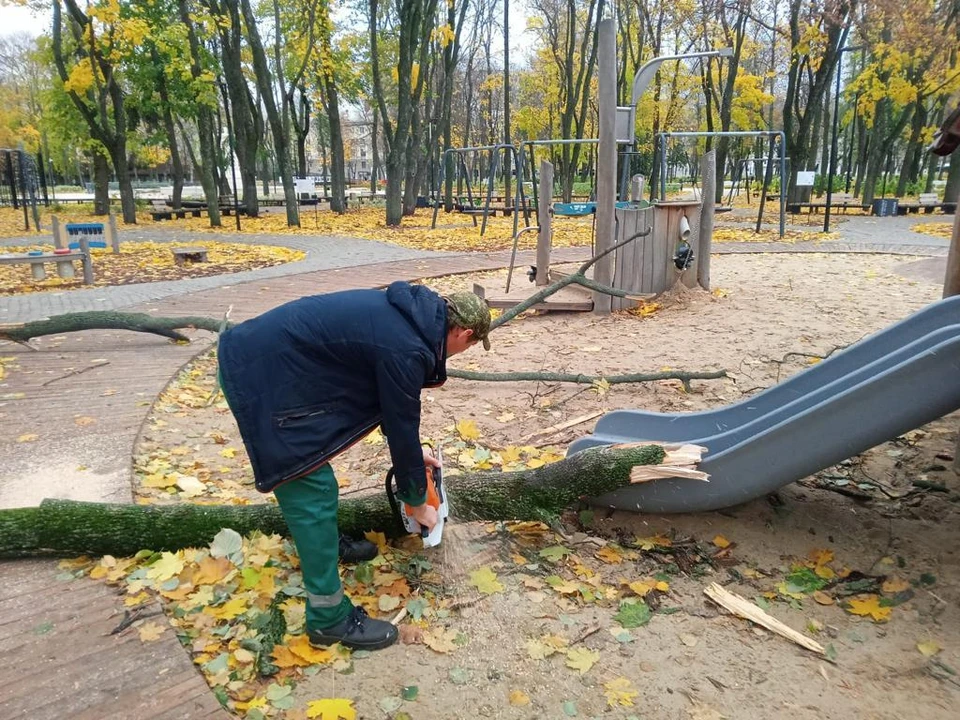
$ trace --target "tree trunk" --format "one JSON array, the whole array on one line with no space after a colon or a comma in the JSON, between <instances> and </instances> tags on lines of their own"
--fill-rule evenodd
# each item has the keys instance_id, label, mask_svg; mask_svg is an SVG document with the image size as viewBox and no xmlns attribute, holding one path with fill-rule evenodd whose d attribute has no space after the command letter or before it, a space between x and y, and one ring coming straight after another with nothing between
<instances>
[{"instance_id":1,"label":"tree trunk","mask_svg":"<svg viewBox=\"0 0 960 720\"><path fill-rule=\"evenodd\" d=\"M322 80L324 90L330 134L330 168L329 172L331 181L330 210L336 213L343 214L347 209L345 196L346 188L345 165L345 156L339 105L339 94L333 76L326 73Z\"/></svg>"},{"instance_id":2,"label":"tree trunk","mask_svg":"<svg viewBox=\"0 0 960 720\"><path fill-rule=\"evenodd\" d=\"M118 182L123 221L128 224L136 224L136 204L126 154L126 140L125 135L118 140L111 153Z\"/></svg>"},{"instance_id":3,"label":"tree trunk","mask_svg":"<svg viewBox=\"0 0 960 720\"><path fill-rule=\"evenodd\" d=\"M57 315L45 319L20 324L0 326L0 339L7 340L23 344L33 338L94 329L103 329L126 330L156 334L182 342L190 339L174 330L182 328L202 329L217 332L227 327L228 323L207 317L161 317L140 313L109 311L86 311Z\"/></svg>"},{"instance_id":4,"label":"tree trunk","mask_svg":"<svg viewBox=\"0 0 960 720\"><path fill-rule=\"evenodd\" d=\"M907 145L895 195L899 197L905 196L908 183L916 183L919 178L923 148L922 133L927 121L927 112L922 98L917 98L916 107L911 124L911 134Z\"/></svg>"},{"instance_id":5,"label":"tree trunk","mask_svg":"<svg viewBox=\"0 0 960 720\"><path fill-rule=\"evenodd\" d=\"M271 504L241 506L101 504L63 500L44 500L39 507L0 510L0 557L100 555L130 556L144 549L158 551L207 546L221 529L229 527L244 535L257 530L268 534L288 532L279 507ZM665 458L662 446L624 445L590 449L539 469L511 472L467 473L446 479L449 502L459 520L551 520L578 499L599 496L629 484L631 470L638 465L656 465ZM384 493L340 501L338 523L340 533L355 534L368 530L380 530L395 536L403 532L393 515Z\"/></svg>"},{"instance_id":6,"label":"tree trunk","mask_svg":"<svg viewBox=\"0 0 960 720\"><path fill-rule=\"evenodd\" d=\"M960 201L960 153L955 152L951 160L950 167L948 171L946 183L944 191L944 202L956 202ZM960 208L958 208L957 214L960 215Z\"/></svg>"},{"instance_id":7,"label":"tree trunk","mask_svg":"<svg viewBox=\"0 0 960 720\"><path fill-rule=\"evenodd\" d=\"M170 151L173 188L172 195L172 204L174 209L180 209L184 182L184 170L176 135L176 127L172 113L165 72L160 61L156 48L152 46L151 51L152 58L158 69L158 91L161 103L164 128L167 138Z\"/></svg>"},{"instance_id":8,"label":"tree trunk","mask_svg":"<svg viewBox=\"0 0 960 720\"><path fill-rule=\"evenodd\" d=\"M220 227L219 194L215 174L217 162L213 113L209 105L198 98L196 106L196 120L200 150L200 169L201 181L207 206L208 215L211 227ZM199 85L203 83L202 79L201 55L200 44L187 0L178 0L178 6L181 23L186 27L191 56L190 72L194 83Z\"/></svg>"},{"instance_id":9,"label":"tree trunk","mask_svg":"<svg viewBox=\"0 0 960 720\"><path fill-rule=\"evenodd\" d=\"M106 157L97 150L93 150L93 160L94 208L94 215L108 215L110 210L109 186L110 172L109 163Z\"/></svg>"},{"instance_id":10,"label":"tree trunk","mask_svg":"<svg viewBox=\"0 0 960 720\"><path fill-rule=\"evenodd\" d=\"M257 27L257 20L251 6L250 0L241 0L241 9L247 30L247 37L252 55L256 80L266 111L274 143L277 167L283 186L288 226L299 226L299 205L292 177L289 159L289 138L285 130L281 110L277 105L273 93L273 79L268 66L265 51ZM279 82L283 84L283 78L279 78Z\"/></svg>"},{"instance_id":11,"label":"tree trunk","mask_svg":"<svg viewBox=\"0 0 960 720\"><path fill-rule=\"evenodd\" d=\"M230 100L230 109L235 137L234 150L237 160L243 192L243 203L247 216L256 217L260 213L257 189L257 167L258 151L263 133L261 118L244 76L241 55L242 39L239 9L236 2L225 2L222 7L212 0L206 0L218 14L229 13L230 24L218 25L221 51L221 59L226 87Z\"/></svg>"}]
</instances>

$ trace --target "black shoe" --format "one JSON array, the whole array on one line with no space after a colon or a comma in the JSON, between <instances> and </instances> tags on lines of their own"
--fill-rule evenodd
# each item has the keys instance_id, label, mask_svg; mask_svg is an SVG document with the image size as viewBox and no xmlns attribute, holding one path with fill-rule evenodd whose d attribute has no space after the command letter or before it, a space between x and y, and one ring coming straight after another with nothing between
<instances>
[{"instance_id":1,"label":"black shoe","mask_svg":"<svg viewBox=\"0 0 960 720\"><path fill-rule=\"evenodd\" d=\"M339 642L344 646L351 649L374 650L385 648L395 643L398 637L398 629L389 622L370 618L362 607L354 606L347 618L336 625L329 628L318 630L308 630L308 635L311 645L323 647Z\"/></svg>"},{"instance_id":2,"label":"black shoe","mask_svg":"<svg viewBox=\"0 0 960 720\"><path fill-rule=\"evenodd\" d=\"M355 563L373 560L379 554L379 550L376 544L365 539L360 540L356 540L345 535L339 535L339 556L340 560L346 563Z\"/></svg>"}]
</instances>

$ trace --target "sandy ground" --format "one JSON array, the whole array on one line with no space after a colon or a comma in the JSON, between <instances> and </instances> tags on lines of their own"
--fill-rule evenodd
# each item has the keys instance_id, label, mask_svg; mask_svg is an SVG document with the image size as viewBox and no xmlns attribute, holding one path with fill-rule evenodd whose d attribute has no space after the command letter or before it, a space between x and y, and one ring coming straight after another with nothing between
<instances>
[{"instance_id":1,"label":"sandy ground","mask_svg":"<svg viewBox=\"0 0 960 720\"><path fill-rule=\"evenodd\" d=\"M517 567L510 558L517 541L475 525L452 525L434 559L454 584L473 568L489 565L499 572L506 589L444 620L469 640L451 654L437 654L421 645L400 645L355 662L351 675L324 669L297 685L298 706L320 697L354 698L360 717L463 718L613 717L618 718L948 718L960 695L960 617L960 569L955 548L960 482L950 467L959 419L956 414L766 498L719 513L664 517L597 513L581 528L573 513L561 539L612 585L666 571L670 587L650 623L616 639L616 602L583 603L555 593L531 590L531 583L557 570L544 560ZM482 383L451 380L445 387L424 393L423 435L444 444L449 465L476 463L473 445L458 440L455 423L474 420L481 445L494 451L534 445L521 456L526 460L556 453L593 426L593 420L564 431L531 437L551 425L605 410L630 407L675 412L722 406L776 383L838 347L848 345L939 298L940 286L904 277L915 257L806 255L724 255L713 260L714 294L696 293L668 303L649 316L529 315L493 334L493 351L474 350L453 360L450 366L484 371L543 370L608 375L664 369L727 370L727 380L693 381L690 393L676 380L598 388L544 383ZM208 359L172 384L145 425L135 460L141 478L176 471L208 483L198 498L240 502L268 500L251 490L249 468L233 421L222 402L207 405L214 363ZM877 623L807 597L792 600L775 590L794 564L825 548L835 553L832 568L907 581L909 593L898 595L887 622ZM833 663L718 611L701 592L713 580L751 599L770 592L768 612L832 648ZM362 443L334 463L346 494L379 485L388 463L384 444ZM600 660L584 675L566 667L562 656L531 660L526 641L553 632L573 641L596 626L578 645L599 653ZM609 565L591 558L598 544L660 534L673 538L675 551L647 553ZM637 693L633 706L607 704L603 684L625 677ZM502 273L431 280L438 289L469 288L473 282L502 283ZM135 487L145 502L176 501L176 491ZM708 562L681 563L687 546L713 549ZM418 685L418 700L394 704L405 685ZM917 644L932 641L942 649L931 658L918 651ZM710 542L719 534L734 544L721 552Z\"/></svg>"}]
</instances>

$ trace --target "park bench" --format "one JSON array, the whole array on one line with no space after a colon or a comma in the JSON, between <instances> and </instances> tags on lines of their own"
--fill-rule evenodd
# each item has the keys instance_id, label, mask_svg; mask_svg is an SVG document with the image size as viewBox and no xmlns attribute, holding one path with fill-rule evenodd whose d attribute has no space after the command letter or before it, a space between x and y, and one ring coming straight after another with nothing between
<instances>
[{"instance_id":1,"label":"park bench","mask_svg":"<svg viewBox=\"0 0 960 720\"><path fill-rule=\"evenodd\" d=\"M938 208L943 208L944 204L940 202L936 193L920 193L917 203L898 203L897 215L918 214L922 208L924 214L929 214L933 212Z\"/></svg>"},{"instance_id":2,"label":"park bench","mask_svg":"<svg viewBox=\"0 0 960 720\"><path fill-rule=\"evenodd\" d=\"M156 211L152 211L151 216L154 221L172 220L174 217L178 219L184 219L188 214L194 217L200 217L202 213L201 209L197 208L191 209L170 210Z\"/></svg>"},{"instance_id":3,"label":"park bench","mask_svg":"<svg viewBox=\"0 0 960 720\"><path fill-rule=\"evenodd\" d=\"M182 266L187 262L205 263L208 262L208 250L201 247L177 247L172 249L175 265Z\"/></svg>"},{"instance_id":4,"label":"park bench","mask_svg":"<svg viewBox=\"0 0 960 720\"><path fill-rule=\"evenodd\" d=\"M90 258L89 252L64 249L52 253L44 252L0 255L0 264L30 264L32 280L39 281L46 279L46 271L44 265L52 262L56 264L57 274L64 279L71 279L75 277L73 261L80 260L83 268L83 284L93 284L92 262Z\"/></svg>"},{"instance_id":5,"label":"park bench","mask_svg":"<svg viewBox=\"0 0 960 720\"><path fill-rule=\"evenodd\" d=\"M787 203L787 212L794 214L798 214L805 208L808 214L817 214L828 206L825 202L820 202L812 203ZM852 209L864 211L868 211L872 208L870 204L864 204L855 200L849 200L838 202L831 202L830 207L832 212L842 212L845 214L848 209Z\"/></svg>"}]
</instances>

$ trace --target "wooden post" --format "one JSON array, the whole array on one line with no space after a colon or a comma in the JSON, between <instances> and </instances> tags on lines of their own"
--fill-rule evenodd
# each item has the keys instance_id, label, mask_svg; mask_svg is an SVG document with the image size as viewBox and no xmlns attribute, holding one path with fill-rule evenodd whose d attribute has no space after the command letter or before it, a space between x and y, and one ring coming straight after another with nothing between
<instances>
[{"instance_id":1,"label":"wooden post","mask_svg":"<svg viewBox=\"0 0 960 720\"><path fill-rule=\"evenodd\" d=\"M539 229L538 233L536 263L536 286L545 286L549 284L549 273L552 242L552 203L548 202L552 194L554 171L553 166L550 162L543 160L540 166L540 201L537 207Z\"/></svg>"},{"instance_id":2,"label":"wooden post","mask_svg":"<svg viewBox=\"0 0 960 720\"><path fill-rule=\"evenodd\" d=\"M616 29L612 18L599 22L598 82L599 86L599 141L597 161L596 253L601 253L614 245L617 162L617 150L615 133L617 78L616 45ZM609 254L594 265L594 278L598 283L609 286L613 284L615 256ZM595 314L608 314L612 307L611 296L594 291L593 296Z\"/></svg>"},{"instance_id":3,"label":"wooden post","mask_svg":"<svg viewBox=\"0 0 960 720\"><path fill-rule=\"evenodd\" d=\"M80 250L83 254L82 262L83 274L83 284L90 285L94 282L92 263L88 237L84 234L79 235L79 242Z\"/></svg>"},{"instance_id":4,"label":"wooden post","mask_svg":"<svg viewBox=\"0 0 960 720\"><path fill-rule=\"evenodd\" d=\"M120 254L119 239L117 230L116 217L115 213L111 211L109 214L109 221L107 229L107 232L109 236L109 240L114 254Z\"/></svg>"},{"instance_id":5,"label":"wooden post","mask_svg":"<svg viewBox=\"0 0 960 720\"><path fill-rule=\"evenodd\" d=\"M699 238L696 244L696 250L698 262L697 271L697 283L706 290L710 290L710 257L712 246L712 238L715 209L716 183L716 150L711 150L703 156L701 163L702 193L702 202L699 227Z\"/></svg>"},{"instance_id":6,"label":"wooden post","mask_svg":"<svg viewBox=\"0 0 960 720\"><path fill-rule=\"evenodd\" d=\"M51 218L52 230L54 246L56 249L60 249L66 246L61 235L61 228L58 216L54 215Z\"/></svg>"}]
</instances>

